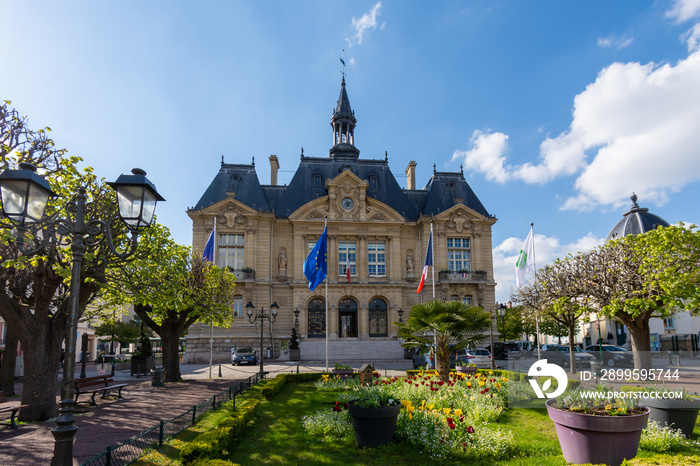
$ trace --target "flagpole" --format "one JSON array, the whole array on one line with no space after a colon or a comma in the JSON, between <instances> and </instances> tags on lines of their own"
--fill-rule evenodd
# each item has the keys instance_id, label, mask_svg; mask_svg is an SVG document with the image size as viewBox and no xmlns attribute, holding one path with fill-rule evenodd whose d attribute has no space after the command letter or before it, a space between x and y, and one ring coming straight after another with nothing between
<instances>
[{"instance_id":1,"label":"flagpole","mask_svg":"<svg viewBox=\"0 0 700 466\"><path fill-rule=\"evenodd\" d=\"M536 273L535 252L535 244L534 227L534 223L531 223L532 244L533 260L533 277ZM537 347L538 361L541 357L539 334L539 325L538 312L535 308L536 321L537 343L538 343Z\"/></svg>"},{"instance_id":2,"label":"flagpole","mask_svg":"<svg viewBox=\"0 0 700 466\"><path fill-rule=\"evenodd\" d=\"M210 321L210 350L209 373L209 379L212 379L213 352L213 314ZM214 222L213 237L214 241L213 256L213 265L216 265L216 246L217 240L216 236L217 216L214 217Z\"/></svg>"},{"instance_id":3,"label":"flagpole","mask_svg":"<svg viewBox=\"0 0 700 466\"><path fill-rule=\"evenodd\" d=\"M435 267L434 265L435 263L434 246L434 242L435 241L431 242L431 253L433 265L432 266L432 295L434 301L435 299L435 275L434 271ZM431 223L430 225L431 229L430 232L430 236L433 237L433 223L431 219Z\"/></svg>"},{"instance_id":4,"label":"flagpole","mask_svg":"<svg viewBox=\"0 0 700 466\"><path fill-rule=\"evenodd\" d=\"M328 297L328 271L326 270L325 284L325 323L326 331L325 340L326 372L330 371L329 370L329 356L328 351L329 329L329 320ZM324 220L324 230L328 229L327 228L327 215ZM327 257L327 247L326 250L326 268L328 268Z\"/></svg>"}]
</instances>

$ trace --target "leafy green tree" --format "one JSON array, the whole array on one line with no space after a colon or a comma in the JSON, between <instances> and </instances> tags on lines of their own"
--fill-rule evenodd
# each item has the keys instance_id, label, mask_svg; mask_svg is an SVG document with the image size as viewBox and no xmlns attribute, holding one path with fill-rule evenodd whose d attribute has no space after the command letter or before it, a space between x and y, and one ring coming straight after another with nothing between
<instances>
[{"instance_id":1,"label":"leafy green tree","mask_svg":"<svg viewBox=\"0 0 700 466\"><path fill-rule=\"evenodd\" d=\"M167 229L158 224L143 236L142 245L149 253L121 267L110 270L111 285L105 300L111 305L133 305L137 316L162 339L163 363L166 381L177 381L181 379L179 364L179 340L191 325L199 321L225 327L230 325L231 312L230 305L233 294L235 276L226 270L206 262L191 253L190 248L176 244L170 237Z\"/></svg>"},{"instance_id":2,"label":"leafy green tree","mask_svg":"<svg viewBox=\"0 0 700 466\"><path fill-rule=\"evenodd\" d=\"M515 307L505 308L505 316L497 316L497 328L502 340L505 341L514 340L518 340L523 333L525 328L523 312L523 306L513 306Z\"/></svg>"},{"instance_id":3,"label":"leafy green tree","mask_svg":"<svg viewBox=\"0 0 700 466\"><path fill-rule=\"evenodd\" d=\"M654 318L666 318L682 311L688 311L695 316L700 308L700 295L697 290L700 286L700 233L696 226L680 224L667 227L661 227L643 234L626 236L586 253L586 270L582 280L585 284L587 295L593 299L601 314L618 320L629 328L636 369L651 368L649 319Z\"/></svg>"},{"instance_id":4,"label":"leafy green tree","mask_svg":"<svg viewBox=\"0 0 700 466\"><path fill-rule=\"evenodd\" d=\"M134 320L126 322L116 319L110 319L95 326L94 329L95 335L104 341L113 341L117 342L123 347L133 343L139 342L140 338L140 323Z\"/></svg>"},{"instance_id":5,"label":"leafy green tree","mask_svg":"<svg viewBox=\"0 0 700 466\"><path fill-rule=\"evenodd\" d=\"M398 337L404 340L403 347L412 347L431 346L435 342L436 366L440 379L446 382L449 378L449 356L452 351L473 345L483 339L483 333L491 324L491 314L478 307L473 307L461 302L435 300L430 302L414 305L411 309L410 314L406 323L395 323L398 327Z\"/></svg>"},{"instance_id":6,"label":"leafy green tree","mask_svg":"<svg viewBox=\"0 0 700 466\"><path fill-rule=\"evenodd\" d=\"M0 315L20 340L24 353L24 373L22 403L29 406L20 411L19 419L25 421L44 420L56 415L55 397L61 348L67 326L72 253L66 244L49 244L39 254L29 257L18 251L13 225L3 218L0 234ZM124 231L116 216L115 194L103 181L96 178L89 167L80 172L78 165L82 160L77 157L67 157L64 150L55 150L54 143L47 135L50 129L31 130L24 119L5 102L0 108L0 170L15 168L19 162L33 163L44 173L52 188L60 196L49 202L46 212L48 218L71 218L72 212L66 208L66 202L72 198L80 185L85 187L88 201L92 203L88 219L97 218L107 221L113 229L115 239ZM90 242L86 247L82 270L80 295L78 299L79 315L98 294L105 279L105 270L118 259L109 253L105 242ZM30 249L36 246L38 239L27 233L25 246Z\"/></svg>"}]
</instances>

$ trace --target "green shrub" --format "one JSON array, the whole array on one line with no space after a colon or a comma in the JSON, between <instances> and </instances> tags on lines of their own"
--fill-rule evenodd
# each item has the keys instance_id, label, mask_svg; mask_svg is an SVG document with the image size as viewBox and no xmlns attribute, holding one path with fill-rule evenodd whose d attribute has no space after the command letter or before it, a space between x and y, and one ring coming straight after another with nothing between
<instances>
[{"instance_id":1,"label":"green shrub","mask_svg":"<svg viewBox=\"0 0 700 466\"><path fill-rule=\"evenodd\" d=\"M184 465L196 461L206 459L214 453L214 449L212 444L203 442L194 441L183 444L180 448L180 459Z\"/></svg>"},{"instance_id":2,"label":"green shrub","mask_svg":"<svg viewBox=\"0 0 700 466\"><path fill-rule=\"evenodd\" d=\"M197 466L239 466L239 464L238 463L234 463L230 461L221 459L208 459L204 460L201 460L197 462Z\"/></svg>"},{"instance_id":3,"label":"green shrub","mask_svg":"<svg viewBox=\"0 0 700 466\"><path fill-rule=\"evenodd\" d=\"M643 429L639 446L643 449L657 452L676 451L681 449L689 443L681 431L668 426L663 426L659 423L655 421L649 421L648 425Z\"/></svg>"},{"instance_id":4,"label":"green shrub","mask_svg":"<svg viewBox=\"0 0 700 466\"><path fill-rule=\"evenodd\" d=\"M265 381L261 388L261 392L264 398L269 401L271 399L278 393L287 382L287 378L285 374L281 374L276 377L272 379Z\"/></svg>"}]
</instances>

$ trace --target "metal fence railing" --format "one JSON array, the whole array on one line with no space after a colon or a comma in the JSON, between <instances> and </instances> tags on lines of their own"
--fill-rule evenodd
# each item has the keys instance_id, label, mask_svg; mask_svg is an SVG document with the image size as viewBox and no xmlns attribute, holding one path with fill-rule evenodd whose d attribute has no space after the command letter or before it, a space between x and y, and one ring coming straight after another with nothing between
<instances>
[{"instance_id":1,"label":"metal fence railing","mask_svg":"<svg viewBox=\"0 0 700 466\"><path fill-rule=\"evenodd\" d=\"M223 391L214 395L208 400L194 406L187 411L171 419L165 421L161 420L159 424L143 432L120 444L109 446L101 453L83 462L80 466L125 466L136 460L148 449L162 446L164 441L196 423L197 418L209 411L216 409L232 399L235 410L235 397L260 381L263 377L259 372Z\"/></svg>"}]
</instances>

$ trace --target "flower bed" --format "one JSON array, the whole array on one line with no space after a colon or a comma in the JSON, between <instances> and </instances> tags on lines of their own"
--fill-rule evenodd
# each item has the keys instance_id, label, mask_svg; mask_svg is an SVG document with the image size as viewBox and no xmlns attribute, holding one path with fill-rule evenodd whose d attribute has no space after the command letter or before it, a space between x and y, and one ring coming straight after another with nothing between
<instances>
[{"instance_id":1,"label":"flower bed","mask_svg":"<svg viewBox=\"0 0 700 466\"><path fill-rule=\"evenodd\" d=\"M441 382L434 370L403 378L382 378L367 386L363 386L356 380L342 380L326 377L315 383L318 390L335 392L338 400L333 406L304 417L302 422L307 432L342 437L352 432L345 408L347 402L354 399L373 400L378 406L390 399L401 400L402 408L396 429L395 440L411 444L438 457L504 457L516 450L513 435L508 431L492 425L499 420L507 405L506 392L508 379L487 373L474 375L452 374L448 382Z\"/></svg>"}]
</instances>

